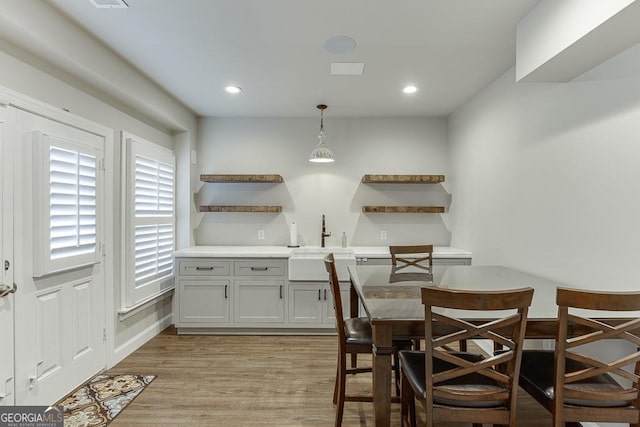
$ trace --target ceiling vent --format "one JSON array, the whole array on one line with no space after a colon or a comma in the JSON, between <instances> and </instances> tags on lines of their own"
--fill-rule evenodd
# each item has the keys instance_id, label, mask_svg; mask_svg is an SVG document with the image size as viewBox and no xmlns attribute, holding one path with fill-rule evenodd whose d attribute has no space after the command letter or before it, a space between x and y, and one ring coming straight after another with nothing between
<instances>
[{"instance_id":1,"label":"ceiling vent","mask_svg":"<svg viewBox=\"0 0 640 427\"><path fill-rule=\"evenodd\" d=\"M361 75L363 74L365 63L353 63L335 62L331 62L331 75Z\"/></svg>"},{"instance_id":2,"label":"ceiling vent","mask_svg":"<svg viewBox=\"0 0 640 427\"><path fill-rule=\"evenodd\" d=\"M130 6L123 0L88 0L97 8L127 8Z\"/></svg>"}]
</instances>

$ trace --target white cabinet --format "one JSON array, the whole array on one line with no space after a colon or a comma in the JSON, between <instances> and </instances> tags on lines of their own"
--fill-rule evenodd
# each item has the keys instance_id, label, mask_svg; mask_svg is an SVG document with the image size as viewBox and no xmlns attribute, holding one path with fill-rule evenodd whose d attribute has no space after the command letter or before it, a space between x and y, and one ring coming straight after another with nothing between
<instances>
[{"instance_id":1,"label":"white cabinet","mask_svg":"<svg viewBox=\"0 0 640 427\"><path fill-rule=\"evenodd\" d=\"M177 261L178 269L176 300L177 318L176 327L213 325L230 322L230 290L231 282L229 278L230 262L214 259L191 259Z\"/></svg>"},{"instance_id":2,"label":"white cabinet","mask_svg":"<svg viewBox=\"0 0 640 427\"><path fill-rule=\"evenodd\" d=\"M286 259L245 259L195 258L177 258L178 270L176 300L176 326L179 332L196 332L205 328L249 328L282 327L286 321L287 284L286 275Z\"/></svg>"},{"instance_id":3,"label":"white cabinet","mask_svg":"<svg viewBox=\"0 0 640 427\"><path fill-rule=\"evenodd\" d=\"M256 280L251 281L239 280L235 280L234 285L234 321L238 323L250 323L254 324L273 323L283 323L285 319L284 312L285 307L284 292L284 280Z\"/></svg>"},{"instance_id":4,"label":"white cabinet","mask_svg":"<svg viewBox=\"0 0 640 427\"><path fill-rule=\"evenodd\" d=\"M289 283L289 308L288 321L292 323L313 323L315 324L322 323L324 308L323 295L322 291L327 291L327 285L323 286L310 283Z\"/></svg>"},{"instance_id":5,"label":"white cabinet","mask_svg":"<svg viewBox=\"0 0 640 427\"><path fill-rule=\"evenodd\" d=\"M335 314L330 286L321 282L300 282L300 283L289 283L289 305L288 322L294 324L302 323L312 325L333 326L335 321ZM344 315L348 318L349 310L350 283L346 282L340 284Z\"/></svg>"},{"instance_id":6,"label":"white cabinet","mask_svg":"<svg viewBox=\"0 0 640 427\"><path fill-rule=\"evenodd\" d=\"M285 290L286 264L285 260L275 259L251 259L234 261L234 322L245 324L254 324L258 327L262 324L283 323L285 319Z\"/></svg>"},{"instance_id":7,"label":"white cabinet","mask_svg":"<svg viewBox=\"0 0 640 427\"><path fill-rule=\"evenodd\" d=\"M227 280L180 280L178 284L179 294L178 298L179 302L178 312L179 318L179 325L194 323L198 324L217 323L221 322L226 323L230 321L230 305L229 292L230 282Z\"/></svg>"},{"instance_id":8,"label":"white cabinet","mask_svg":"<svg viewBox=\"0 0 640 427\"><path fill-rule=\"evenodd\" d=\"M176 252L176 288L174 304L175 311L174 318L178 333L267 333L335 333L335 317L331 290L327 280L316 279L308 280L289 280L289 252L265 252L262 257L260 250L250 247L246 256L229 254L239 254L238 248L231 248L228 252L195 250ZM471 258L458 258L460 251L441 252L440 257L434 259L434 264L471 264ZM350 282L346 280L340 283L344 317L350 317ZM376 258L357 257L358 264L390 264L390 258L380 258L381 252L361 252L375 254ZM359 310L361 316L365 313L360 303Z\"/></svg>"}]
</instances>

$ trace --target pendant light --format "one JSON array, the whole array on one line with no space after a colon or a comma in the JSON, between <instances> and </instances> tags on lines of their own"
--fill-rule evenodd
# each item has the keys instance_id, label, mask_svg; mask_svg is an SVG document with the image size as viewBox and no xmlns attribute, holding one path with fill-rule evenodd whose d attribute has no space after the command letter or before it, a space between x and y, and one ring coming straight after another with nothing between
<instances>
[{"instance_id":1,"label":"pendant light","mask_svg":"<svg viewBox=\"0 0 640 427\"><path fill-rule=\"evenodd\" d=\"M327 106L328 105L321 104L316 106L321 111L320 132L318 138L319 141L317 146L311 153L309 158L309 162L322 163L334 162L334 158L333 154L329 148L325 146L324 139L323 113Z\"/></svg>"}]
</instances>

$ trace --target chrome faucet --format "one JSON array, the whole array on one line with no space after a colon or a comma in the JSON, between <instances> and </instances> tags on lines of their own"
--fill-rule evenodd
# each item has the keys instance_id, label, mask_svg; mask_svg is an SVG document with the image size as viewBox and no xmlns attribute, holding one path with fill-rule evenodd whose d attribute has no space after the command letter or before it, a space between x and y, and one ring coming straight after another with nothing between
<instances>
[{"instance_id":1,"label":"chrome faucet","mask_svg":"<svg viewBox=\"0 0 640 427\"><path fill-rule=\"evenodd\" d=\"M330 231L328 234L326 231L325 220L325 216L323 213L322 218L322 223L321 242L321 247L324 248L325 246L325 237L327 237L331 236L331 235Z\"/></svg>"}]
</instances>

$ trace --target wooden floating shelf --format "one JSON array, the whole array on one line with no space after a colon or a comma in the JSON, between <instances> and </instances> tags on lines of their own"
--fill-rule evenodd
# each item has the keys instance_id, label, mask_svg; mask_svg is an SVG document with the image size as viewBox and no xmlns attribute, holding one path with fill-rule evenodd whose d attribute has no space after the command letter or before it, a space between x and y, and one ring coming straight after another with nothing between
<instances>
[{"instance_id":1,"label":"wooden floating shelf","mask_svg":"<svg viewBox=\"0 0 640 427\"><path fill-rule=\"evenodd\" d=\"M374 175L368 174L363 176L362 183L386 183L409 184L431 184L440 183L445 181L444 175Z\"/></svg>"},{"instance_id":2,"label":"wooden floating shelf","mask_svg":"<svg viewBox=\"0 0 640 427\"><path fill-rule=\"evenodd\" d=\"M203 182L214 183L282 183L283 179L281 175L277 174L201 174L199 179Z\"/></svg>"},{"instance_id":3,"label":"wooden floating shelf","mask_svg":"<svg viewBox=\"0 0 640 427\"><path fill-rule=\"evenodd\" d=\"M220 205L204 205L199 207L199 212L216 212L220 213L233 212L258 213L278 213L282 212L282 206L242 206Z\"/></svg>"},{"instance_id":4,"label":"wooden floating shelf","mask_svg":"<svg viewBox=\"0 0 640 427\"><path fill-rule=\"evenodd\" d=\"M362 209L364 213L444 213L445 208L441 206L363 206Z\"/></svg>"}]
</instances>

